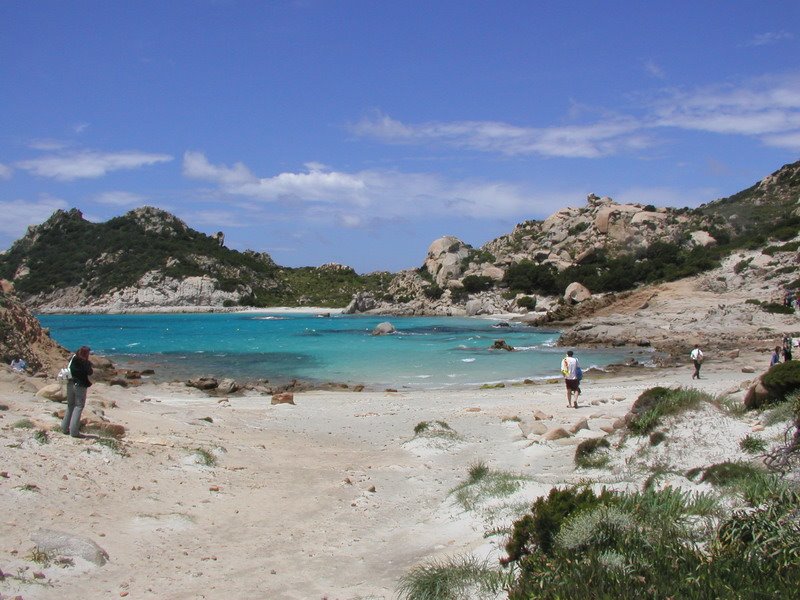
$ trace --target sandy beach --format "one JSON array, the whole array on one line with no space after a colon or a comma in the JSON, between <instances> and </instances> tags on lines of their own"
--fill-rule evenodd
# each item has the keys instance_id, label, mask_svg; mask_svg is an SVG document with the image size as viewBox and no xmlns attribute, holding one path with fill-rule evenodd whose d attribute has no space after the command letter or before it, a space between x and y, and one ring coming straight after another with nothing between
<instances>
[{"instance_id":1,"label":"sandy beach","mask_svg":"<svg viewBox=\"0 0 800 600\"><path fill-rule=\"evenodd\" d=\"M579 409L567 408L562 381L488 389L398 392L314 391L294 394L295 405L271 404L271 397L248 392L243 396L215 397L177 383L124 388L98 383L91 388L85 415L125 426L126 432L117 449L99 442L95 434L76 440L54 430L62 404L34 395L38 387L51 382L0 370L0 448L0 569L6 576L0 583L2 598L20 596L27 600L79 597L90 598L386 599L396 597L398 581L413 566L434 559L470 554L495 560L501 556L504 537L485 533L508 525L529 502L559 483L577 482L594 476L572 464L576 444L585 438L603 435L645 389L658 385L695 387L715 395L731 392L756 375L741 372L744 366L762 367L763 355L744 352L737 359L711 357L703 367L703 380L692 381L690 364L671 368L631 368L612 376L592 374L584 381ZM478 462L527 477L517 494L498 505L490 500L466 511L450 492L467 478L469 467ZM107 562L73 554L69 565L36 562L37 541L55 531L99 547L108 554ZM564 439L549 442L532 432L535 410L545 414L538 427L575 429L585 418L587 427ZM456 435L444 438L414 434L419 422L445 421ZM47 430L48 443L36 440L35 429ZM27 418L35 428L19 426Z\"/></svg>"}]
</instances>

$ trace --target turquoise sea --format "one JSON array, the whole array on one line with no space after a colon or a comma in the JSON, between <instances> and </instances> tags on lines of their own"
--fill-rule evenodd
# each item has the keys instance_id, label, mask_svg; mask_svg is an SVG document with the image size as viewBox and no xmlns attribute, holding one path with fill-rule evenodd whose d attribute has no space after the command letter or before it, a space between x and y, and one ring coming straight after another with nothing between
<instances>
[{"instance_id":1,"label":"turquoise sea","mask_svg":"<svg viewBox=\"0 0 800 600\"><path fill-rule=\"evenodd\" d=\"M331 382L366 385L370 387L415 388L471 387L488 382L510 382L558 375L563 348L555 347L559 332L512 323L508 324L485 319L445 317L318 316L313 314L226 313L214 314L39 315L40 320L55 340L71 350L86 344L96 353L109 356L119 367L137 369L154 368L156 381L181 379L208 374L242 381L264 379L280 384L295 379L320 383ZM575 349L584 369L622 362L631 355L647 361L646 352L622 349L605 350ZM386 336L371 336L376 324L391 321L398 333ZM503 339L518 351L489 350L495 339Z\"/></svg>"}]
</instances>

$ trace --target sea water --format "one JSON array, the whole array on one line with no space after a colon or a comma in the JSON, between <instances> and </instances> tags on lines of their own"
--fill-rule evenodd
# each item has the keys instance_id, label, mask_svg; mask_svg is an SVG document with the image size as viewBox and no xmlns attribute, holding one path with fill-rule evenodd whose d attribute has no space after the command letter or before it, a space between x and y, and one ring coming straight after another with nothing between
<instances>
[{"instance_id":1,"label":"sea water","mask_svg":"<svg viewBox=\"0 0 800 600\"><path fill-rule=\"evenodd\" d=\"M339 315L247 313L84 315L39 315L39 319L58 343L73 350L82 345L90 346L93 352L110 357L119 368L155 369L155 380L184 379L206 374L243 380L269 380L273 383L284 383L295 379L317 383L332 382L394 388L464 388L486 383L509 382L558 376L564 349L557 347L558 331L487 319L444 317L392 317ZM646 353L630 350L575 349L584 369L622 362L633 354L641 361ZM379 323L389 320L397 330L395 334L376 336L371 333ZM502 339L515 348L514 352L490 349L496 339Z\"/></svg>"}]
</instances>

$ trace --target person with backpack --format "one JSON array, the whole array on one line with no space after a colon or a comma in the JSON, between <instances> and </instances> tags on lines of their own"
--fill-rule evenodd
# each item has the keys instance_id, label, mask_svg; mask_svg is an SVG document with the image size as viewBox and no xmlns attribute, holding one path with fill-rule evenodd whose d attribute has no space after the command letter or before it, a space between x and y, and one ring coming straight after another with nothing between
<instances>
[{"instance_id":1,"label":"person with backpack","mask_svg":"<svg viewBox=\"0 0 800 600\"><path fill-rule=\"evenodd\" d=\"M93 372L93 368L89 358L90 348L82 345L71 358L68 364L70 376L67 380L67 408L61 426L62 433L71 435L72 437L79 438L83 437L80 433L80 423L81 415L86 403L87 390L93 384L88 378Z\"/></svg>"},{"instance_id":2,"label":"person with backpack","mask_svg":"<svg viewBox=\"0 0 800 600\"><path fill-rule=\"evenodd\" d=\"M573 356L573 351L569 349L561 364L561 371L565 380L567 400L567 406L570 407L578 408L577 401L580 391L580 380L578 374L580 368L578 359ZM573 393L574 395L574 405L573 402Z\"/></svg>"}]
</instances>

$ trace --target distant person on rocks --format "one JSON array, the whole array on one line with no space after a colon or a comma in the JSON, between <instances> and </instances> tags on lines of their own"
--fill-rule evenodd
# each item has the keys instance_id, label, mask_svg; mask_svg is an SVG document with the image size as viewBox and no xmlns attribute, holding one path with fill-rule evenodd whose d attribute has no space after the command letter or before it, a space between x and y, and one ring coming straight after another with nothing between
<instances>
[{"instance_id":1,"label":"distant person on rocks","mask_svg":"<svg viewBox=\"0 0 800 600\"><path fill-rule=\"evenodd\" d=\"M11 369L16 372L20 373L25 371L27 364L25 360L21 358L15 358L10 364Z\"/></svg>"},{"instance_id":2,"label":"distant person on rocks","mask_svg":"<svg viewBox=\"0 0 800 600\"><path fill-rule=\"evenodd\" d=\"M776 346L771 356L770 363L770 367L771 367L779 363L780 361L781 354L781 350L780 346Z\"/></svg>"},{"instance_id":3,"label":"distant person on rocks","mask_svg":"<svg viewBox=\"0 0 800 600\"><path fill-rule=\"evenodd\" d=\"M565 379L567 402L568 407L578 408L577 401L580 391L579 387L580 383L578 376L579 363L577 358L573 357L573 351L569 349L561 364L561 371ZM573 402L573 394L574 396L574 405Z\"/></svg>"},{"instance_id":4,"label":"distant person on rocks","mask_svg":"<svg viewBox=\"0 0 800 600\"><path fill-rule=\"evenodd\" d=\"M94 372L89 358L90 348L82 345L76 352L69 361L68 367L72 376L67 381L67 407L61 427L62 433L78 438L83 437L80 433L80 424L81 414L85 406L88 387L92 385L88 377Z\"/></svg>"},{"instance_id":5,"label":"distant person on rocks","mask_svg":"<svg viewBox=\"0 0 800 600\"><path fill-rule=\"evenodd\" d=\"M699 345L696 344L690 354L690 357L693 362L694 366L694 372L691 379L700 379L700 371L701 367L704 357L703 352L700 350Z\"/></svg>"}]
</instances>

